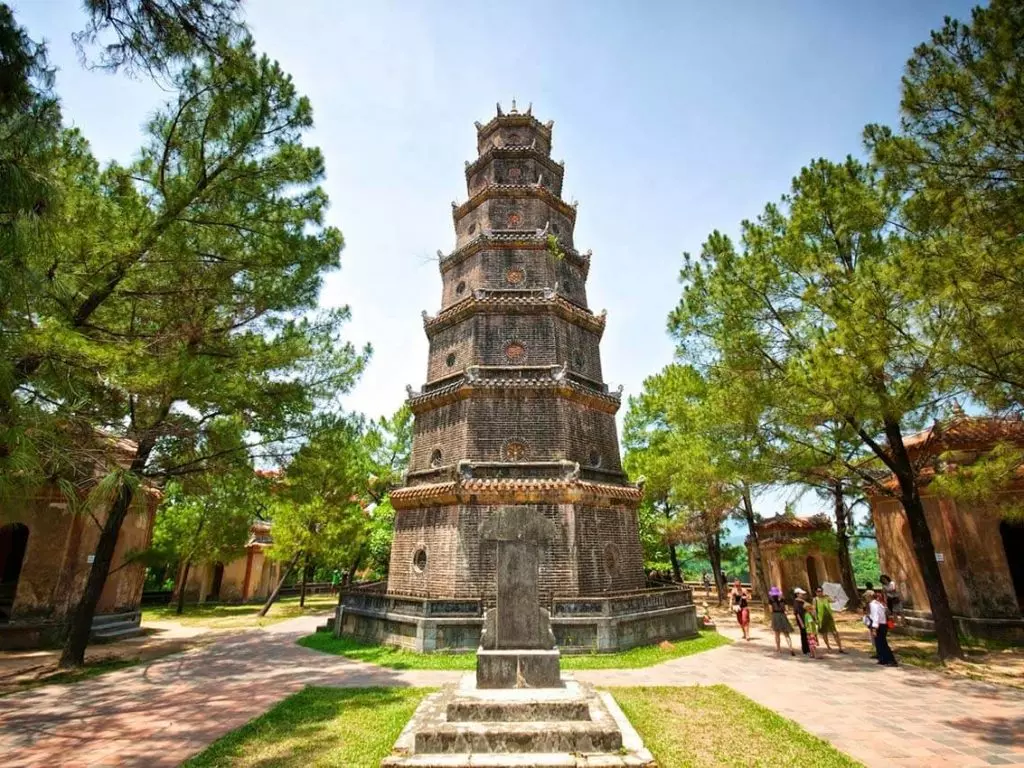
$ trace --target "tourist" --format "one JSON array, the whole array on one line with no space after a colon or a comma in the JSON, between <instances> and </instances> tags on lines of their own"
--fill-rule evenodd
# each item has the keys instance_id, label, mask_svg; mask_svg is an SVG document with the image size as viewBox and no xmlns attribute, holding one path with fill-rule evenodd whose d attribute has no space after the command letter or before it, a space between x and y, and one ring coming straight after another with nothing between
<instances>
[{"instance_id":1,"label":"tourist","mask_svg":"<svg viewBox=\"0 0 1024 768\"><path fill-rule=\"evenodd\" d=\"M806 591L799 587L794 588L794 614L800 633L802 654L806 655L810 652L808 638L805 623L805 615L807 611L807 607L805 599Z\"/></svg>"},{"instance_id":2,"label":"tourist","mask_svg":"<svg viewBox=\"0 0 1024 768\"><path fill-rule=\"evenodd\" d=\"M878 659L877 650L875 647L875 636L872 630L872 625L870 613L870 605L874 598L875 593L871 586L871 582L867 582L869 588L862 594L864 613L862 620L867 629L872 647L871 659Z\"/></svg>"},{"instance_id":3,"label":"tourist","mask_svg":"<svg viewBox=\"0 0 1024 768\"><path fill-rule=\"evenodd\" d=\"M823 588L818 586L811 607L817 621L818 629L828 650L832 650L828 640L830 631L836 640L839 653L845 654L832 609L831 600L824 595Z\"/></svg>"},{"instance_id":4,"label":"tourist","mask_svg":"<svg viewBox=\"0 0 1024 768\"><path fill-rule=\"evenodd\" d=\"M777 652L781 653L781 634L785 635L791 656L795 656L795 652L792 646L791 636L792 628L785 612L786 608L780 587L772 586L769 591L769 602L771 614L772 629L774 633Z\"/></svg>"},{"instance_id":5,"label":"tourist","mask_svg":"<svg viewBox=\"0 0 1024 768\"><path fill-rule=\"evenodd\" d=\"M818 640L817 636L818 626L815 614L810 605L806 605L802 618L803 632L806 638L810 657L816 660L816 650L818 646Z\"/></svg>"},{"instance_id":6,"label":"tourist","mask_svg":"<svg viewBox=\"0 0 1024 768\"><path fill-rule=\"evenodd\" d=\"M735 613L743 634L743 638L748 641L751 639L749 635L750 615L748 600L745 590L743 590L740 580L736 579L730 593L732 608Z\"/></svg>"},{"instance_id":7,"label":"tourist","mask_svg":"<svg viewBox=\"0 0 1024 768\"><path fill-rule=\"evenodd\" d=\"M898 613L901 600L895 582L888 576L883 574L879 577L882 584L888 616L893 619Z\"/></svg>"},{"instance_id":8,"label":"tourist","mask_svg":"<svg viewBox=\"0 0 1024 768\"><path fill-rule=\"evenodd\" d=\"M706 570L702 575L702 582L706 592L706 597L710 597L711 583L711 578L709 573Z\"/></svg>"},{"instance_id":9,"label":"tourist","mask_svg":"<svg viewBox=\"0 0 1024 768\"><path fill-rule=\"evenodd\" d=\"M869 605L869 614L871 622L871 631L873 636L879 664L886 666L897 666L897 661L887 641L888 629L888 616L886 608L884 595L880 593L874 593L873 598Z\"/></svg>"}]
</instances>

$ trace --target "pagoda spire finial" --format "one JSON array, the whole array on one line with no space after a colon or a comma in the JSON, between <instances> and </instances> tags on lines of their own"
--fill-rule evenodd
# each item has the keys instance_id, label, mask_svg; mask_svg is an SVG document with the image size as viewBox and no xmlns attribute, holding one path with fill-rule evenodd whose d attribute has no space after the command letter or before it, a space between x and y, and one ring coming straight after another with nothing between
<instances>
[{"instance_id":1,"label":"pagoda spire finial","mask_svg":"<svg viewBox=\"0 0 1024 768\"><path fill-rule=\"evenodd\" d=\"M516 114L518 113L517 109L516 100L514 96L512 99L512 104L510 112L510 114Z\"/></svg>"}]
</instances>

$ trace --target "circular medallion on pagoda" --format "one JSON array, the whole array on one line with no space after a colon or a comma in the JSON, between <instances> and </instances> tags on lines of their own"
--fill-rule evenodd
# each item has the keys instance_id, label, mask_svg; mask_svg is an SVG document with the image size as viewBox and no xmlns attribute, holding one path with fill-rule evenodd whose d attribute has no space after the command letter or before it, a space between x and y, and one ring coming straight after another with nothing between
<instances>
[{"instance_id":1,"label":"circular medallion on pagoda","mask_svg":"<svg viewBox=\"0 0 1024 768\"><path fill-rule=\"evenodd\" d=\"M518 134L513 133L508 135L507 140L508 145L519 145L521 142L520 138Z\"/></svg>"},{"instance_id":2,"label":"circular medallion on pagoda","mask_svg":"<svg viewBox=\"0 0 1024 768\"><path fill-rule=\"evenodd\" d=\"M515 212L508 214L506 221L509 228L518 228L522 223L522 216L518 213Z\"/></svg>"},{"instance_id":3,"label":"circular medallion on pagoda","mask_svg":"<svg viewBox=\"0 0 1024 768\"><path fill-rule=\"evenodd\" d=\"M467 231L469 235L471 235L475 233L476 229L476 224L472 222L469 226Z\"/></svg>"},{"instance_id":4,"label":"circular medallion on pagoda","mask_svg":"<svg viewBox=\"0 0 1024 768\"><path fill-rule=\"evenodd\" d=\"M506 461L522 461L526 459L529 451L528 445L525 441L518 439L512 439L505 442L502 448L502 458Z\"/></svg>"},{"instance_id":5,"label":"circular medallion on pagoda","mask_svg":"<svg viewBox=\"0 0 1024 768\"><path fill-rule=\"evenodd\" d=\"M455 293L461 296L465 292L466 288L466 284L464 280L458 283L455 289Z\"/></svg>"},{"instance_id":6,"label":"circular medallion on pagoda","mask_svg":"<svg viewBox=\"0 0 1024 768\"><path fill-rule=\"evenodd\" d=\"M421 573L425 571L427 564L427 554L425 548L421 547L416 550L413 556L413 567L415 571Z\"/></svg>"},{"instance_id":7,"label":"circular medallion on pagoda","mask_svg":"<svg viewBox=\"0 0 1024 768\"><path fill-rule=\"evenodd\" d=\"M446 358L446 363L447 367L452 367L456 364L457 357L455 353L449 353Z\"/></svg>"},{"instance_id":8,"label":"circular medallion on pagoda","mask_svg":"<svg viewBox=\"0 0 1024 768\"><path fill-rule=\"evenodd\" d=\"M520 267L511 267L506 272L506 281L509 285L518 286L524 282L526 275L524 269Z\"/></svg>"},{"instance_id":9,"label":"circular medallion on pagoda","mask_svg":"<svg viewBox=\"0 0 1024 768\"><path fill-rule=\"evenodd\" d=\"M517 362L523 359L526 354L526 348L520 341L511 341L505 345L504 352L507 359L513 362Z\"/></svg>"},{"instance_id":10,"label":"circular medallion on pagoda","mask_svg":"<svg viewBox=\"0 0 1024 768\"><path fill-rule=\"evenodd\" d=\"M430 459L430 463L432 467L438 467L442 466L443 456L442 452L438 447L432 451Z\"/></svg>"},{"instance_id":11,"label":"circular medallion on pagoda","mask_svg":"<svg viewBox=\"0 0 1024 768\"><path fill-rule=\"evenodd\" d=\"M600 451L596 449L591 449L588 455L588 465L595 468L600 467L602 462L602 457Z\"/></svg>"},{"instance_id":12,"label":"circular medallion on pagoda","mask_svg":"<svg viewBox=\"0 0 1024 768\"><path fill-rule=\"evenodd\" d=\"M513 167L508 170L508 178L511 183L515 184L519 182L523 173L519 167Z\"/></svg>"}]
</instances>

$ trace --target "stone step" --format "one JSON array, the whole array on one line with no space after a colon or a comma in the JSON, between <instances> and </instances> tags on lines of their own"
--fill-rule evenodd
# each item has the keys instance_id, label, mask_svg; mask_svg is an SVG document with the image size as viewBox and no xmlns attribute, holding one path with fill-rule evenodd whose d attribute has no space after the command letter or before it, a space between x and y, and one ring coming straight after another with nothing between
<instances>
[{"instance_id":1,"label":"stone step","mask_svg":"<svg viewBox=\"0 0 1024 768\"><path fill-rule=\"evenodd\" d=\"M442 723L426 727L416 732L413 752L417 754L458 753L498 753L617 752L622 746L622 736L618 727L612 722L597 723L588 721L535 721L531 722L476 722Z\"/></svg>"},{"instance_id":2,"label":"stone step","mask_svg":"<svg viewBox=\"0 0 1024 768\"><path fill-rule=\"evenodd\" d=\"M109 625L126 624L131 623L136 625L140 623L141 617L140 613L136 611L129 611L127 612L104 614L95 616L92 622L92 629L96 630L107 627Z\"/></svg>"},{"instance_id":3,"label":"stone step","mask_svg":"<svg viewBox=\"0 0 1024 768\"><path fill-rule=\"evenodd\" d=\"M457 698L447 704L446 713L448 723L466 722L587 721L591 719L589 703L585 700L565 700L499 701L480 699Z\"/></svg>"},{"instance_id":4,"label":"stone step","mask_svg":"<svg viewBox=\"0 0 1024 768\"><path fill-rule=\"evenodd\" d=\"M91 634L91 639L96 642L111 642L144 635L143 629L138 624L117 624L115 625L106 625L99 629L94 629Z\"/></svg>"},{"instance_id":5,"label":"stone step","mask_svg":"<svg viewBox=\"0 0 1024 768\"><path fill-rule=\"evenodd\" d=\"M633 755L553 753L506 754L494 753L479 753L473 754L421 754L387 757L381 763L381 768L656 768L656 763Z\"/></svg>"}]
</instances>

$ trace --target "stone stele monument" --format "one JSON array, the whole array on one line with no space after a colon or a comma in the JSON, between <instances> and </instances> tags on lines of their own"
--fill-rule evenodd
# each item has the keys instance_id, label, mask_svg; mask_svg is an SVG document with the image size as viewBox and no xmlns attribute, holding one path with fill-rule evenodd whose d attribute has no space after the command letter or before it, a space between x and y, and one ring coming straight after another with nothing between
<instances>
[{"instance_id":1,"label":"stone stele monument","mask_svg":"<svg viewBox=\"0 0 1024 768\"><path fill-rule=\"evenodd\" d=\"M559 655L550 626L549 612L540 605L538 587L539 564L542 549L555 535L555 524L529 508L507 507L498 510L480 525L481 540L496 543L496 605L486 612L480 647L478 651L476 679L478 688L561 687Z\"/></svg>"}]
</instances>

